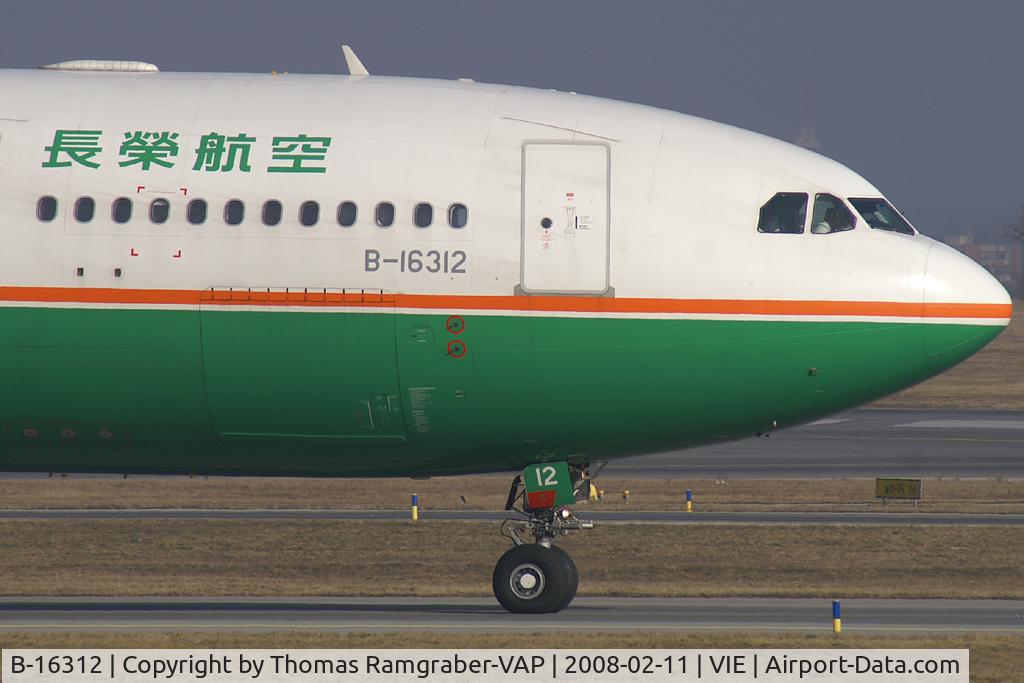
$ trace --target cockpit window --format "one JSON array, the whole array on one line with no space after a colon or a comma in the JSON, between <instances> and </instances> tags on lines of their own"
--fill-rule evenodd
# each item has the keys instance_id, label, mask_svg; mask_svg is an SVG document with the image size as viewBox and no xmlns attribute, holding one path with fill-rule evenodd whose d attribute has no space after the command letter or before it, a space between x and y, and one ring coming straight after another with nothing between
<instances>
[{"instance_id":1,"label":"cockpit window","mask_svg":"<svg viewBox=\"0 0 1024 683\"><path fill-rule=\"evenodd\" d=\"M781 192L776 194L765 204L761 207L758 228L758 232L767 233L785 233L796 234L803 233L807 210L808 195L804 193L787 193Z\"/></svg>"},{"instance_id":2,"label":"cockpit window","mask_svg":"<svg viewBox=\"0 0 1024 683\"><path fill-rule=\"evenodd\" d=\"M828 234L846 231L855 229L856 219L840 198L827 194L817 194L815 200L811 231L812 234Z\"/></svg>"},{"instance_id":3,"label":"cockpit window","mask_svg":"<svg viewBox=\"0 0 1024 683\"><path fill-rule=\"evenodd\" d=\"M850 202L861 215L871 228L893 231L905 234L915 234L915 230L886 200L878 198L849 198Z\"/></svg>"}]
</instances>

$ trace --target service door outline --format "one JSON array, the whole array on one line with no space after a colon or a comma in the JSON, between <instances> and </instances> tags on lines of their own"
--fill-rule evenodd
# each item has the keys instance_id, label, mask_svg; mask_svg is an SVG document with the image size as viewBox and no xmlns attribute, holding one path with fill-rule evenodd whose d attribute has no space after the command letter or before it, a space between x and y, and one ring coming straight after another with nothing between
<instances>
[{"instance_id":1,"label":"service door outline","mask_svg":"<svg viewBox=\"0 0 1024 683\"><path fill-rule=\"evenodd\" d=\"M610 250L610 146L603 143L545 142L524 142L522 170L521 292L535 294L601 295L609 292ZM550 227L545 229L545 219L550 220Z\"/></svg>"},{"instance_id":2,"label":"service door outline","mask_svg":"<svg viewBox=\"0 0 1024 683\"><path fill-rule=\"evenodd\" d=\"M329 291L303 288L266 288L256 291L243 288L208 288L200 305L199 327L206 389L213 429L218 438L295 438L405 441L407 434L399 382L394 298L384 293L354 295L357 300L375 303L374 309L356 313L332 313L309 310L290 311L268 302L282 302L290 295L297 301L325 301ZM339 296L340 289L329 293Z\"/></svg>"}]
</instances>

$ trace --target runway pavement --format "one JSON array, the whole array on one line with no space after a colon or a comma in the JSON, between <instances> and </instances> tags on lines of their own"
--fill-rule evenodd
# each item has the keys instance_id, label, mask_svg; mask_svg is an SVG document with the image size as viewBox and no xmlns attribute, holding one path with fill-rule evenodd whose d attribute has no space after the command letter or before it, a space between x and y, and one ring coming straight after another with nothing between
<instances>
[{"instance_id":1,"label":"runway pavement","mask_svg":"<svg viewBox=\"0 0 1024 683\"><path fill-rule=\"evenodd\" d=\"M567 610L554 615L512 615L506 613L490 598L26 598L0 598L0 631L246 631L257 632L295 630L338 631L409 631L414 630L467 632L550 631L799 631L829 633L832 627L831 599L719 598L577 598ZM842 600L844 633L972 633L987 632L1024 634L1024 601L980 600L857 600Z\"/></svg>"},{"instance_id":2,"label":"runway pavement","mask_svg":"<svg viewBox=\"0 0 1024 683\"><path fill-rule=\"evenodd\" d=\"M698 478L783 477L1024 477L1024 413L857 409L764 438L610 462L601 476ZM601 523L743 524L904 524L957 525L971 524L1024 525L1024 514L954 514L920 513L909 510L882 513L772 512L700 512L586 511L580 513ZM189 518L250 519L407 520L408 511L281 510L1 510L0 519L184 519ZM424 520L500 520L508 516L501 511L422 509ZM22 477L38 477L47 475L14 475Z\"/></svg>"},{"instance_id":3,"label":"runway pavement","mask_svg":"<svg viewBox=\"0 0 1024 683\"><path fill-rule=\"evenodd\" d=\"M917 477L991 477L1024 478L1024 412L901 410L858 408L807 425L781 430L765 437L665 453L611 461L604 474L631 477L742 478ZM48 474L0 473L2 478L39 478ZM74 477L117 477L121 475L78 475Z\"/></svg>"},{"instance_id":4,"label":"runway pavement","mask_svg":"<svg viewBox=\"0 0 1024 683\"><path fill-rule=\"evenodd\" d=\"M741 478L912 477L1024 477L1024 412L904 410L885 410L860 408L806 425L779 431L770 436L680 451L613 461L603 470L606 475L637 477Z\"/></svg>"},{"instance_id":5,"label":"runway pavement","mask_svg":"<svg viewBox=\"0 0 1024 683\"><path fill-rule=\"evenodd\" d=\"M700 524L868 525L933 525L950 526L977 525L1024 526L1024 514L961 513L919 513L909 509L905 512L722 512L646 511L577 511L581 518L601 523ZM411 513L406 510L316 510L312 509L264 510L156 509L142 510L83 509L79 510L0 510L0 519L239 519L306 519L352 521L407 521ZM503 511L481 510L424 510L419 511L421 521L498 521L515 516Z\"/></svg>"},{"instance_id":6,"label":"runway pavement","mask_svg":"<svg viewBox=\"0 0 1024 683\"><path fill-rule=\"evenodd\" d=\"M280 631L284 630L357 631L419 630L468 632L527 631L782 631L831 632L831 599L578 598L568 610L556 615L508 615L490 598L27 598L0 598L0 631ZM715 478L766 477L1024 477L1024 413L919 411L859 409L764 438L610 462L602 476ZM987 632L1024 634L1024 601L978 600L857 600L843 600L844 633L964 633ZM970 524L1024 525L1024 514L944 514L907 511L878 513L772 512L656 512L630 511L587 511L585 517L602 523L743 524ZM406 520L409 511L271 510L3 510L0 519L80 518L85 519L269 519ZM499 520L508 516L501 511L423 510L424 520Z\"/></svg>"}]
</instances>

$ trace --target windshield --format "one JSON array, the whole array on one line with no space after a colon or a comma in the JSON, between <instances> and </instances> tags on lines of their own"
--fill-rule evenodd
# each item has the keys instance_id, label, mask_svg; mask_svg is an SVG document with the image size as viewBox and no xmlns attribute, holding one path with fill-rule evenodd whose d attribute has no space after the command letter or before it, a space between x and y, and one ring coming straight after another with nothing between
<instances>
[{"instance_id":1,"label":"windshield","mask_svg":"<svg viewBox=\"0 0 1024 683\"><path fill-rule=\"evenodd\" d=\"M811 234L829 234L851 230L855 228L855 218L840 198L833 195L818 193L815 198L811 230Z\"/></svg>"},{"instance_id":2,"label":"windshield","mask_svg":"<svg viewBox=\"0 0 1024 683\"><path fill-rule=\"evenodd\" d=\"M758 232L767 233L779 233L798 234L803 233L807 209L808 195L804 193L780 192L774 195L766 204L761 207L758 228Z\"/></svg>"},{"instance_id":3,"label":"windshield","mask_svg":"<svg viewBox=\"0 0 1024 683\"><path fill-rule=\"evenodd\" d=\"M914 229L885 199L861 198L849 198L850 202L871 228L887 230L907 234L916 234Z\"/></svg>"}]
</instances>

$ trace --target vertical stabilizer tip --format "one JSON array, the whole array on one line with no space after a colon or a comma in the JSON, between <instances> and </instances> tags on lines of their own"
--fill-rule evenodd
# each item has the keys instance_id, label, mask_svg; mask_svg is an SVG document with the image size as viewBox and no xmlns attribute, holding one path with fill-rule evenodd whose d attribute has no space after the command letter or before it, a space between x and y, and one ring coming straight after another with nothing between
<instances>
[{"instance_id":1,"label":"vertical stabilizer tip","mask_svg":"<svg viewBox=\"0 0 1024 683\"><path fill-rule=\"evenodd\" d=\"M369 74L365 67L350 46L343 44L341 48L350 74L364 76Z\"/></svg>"}]
</instances>

